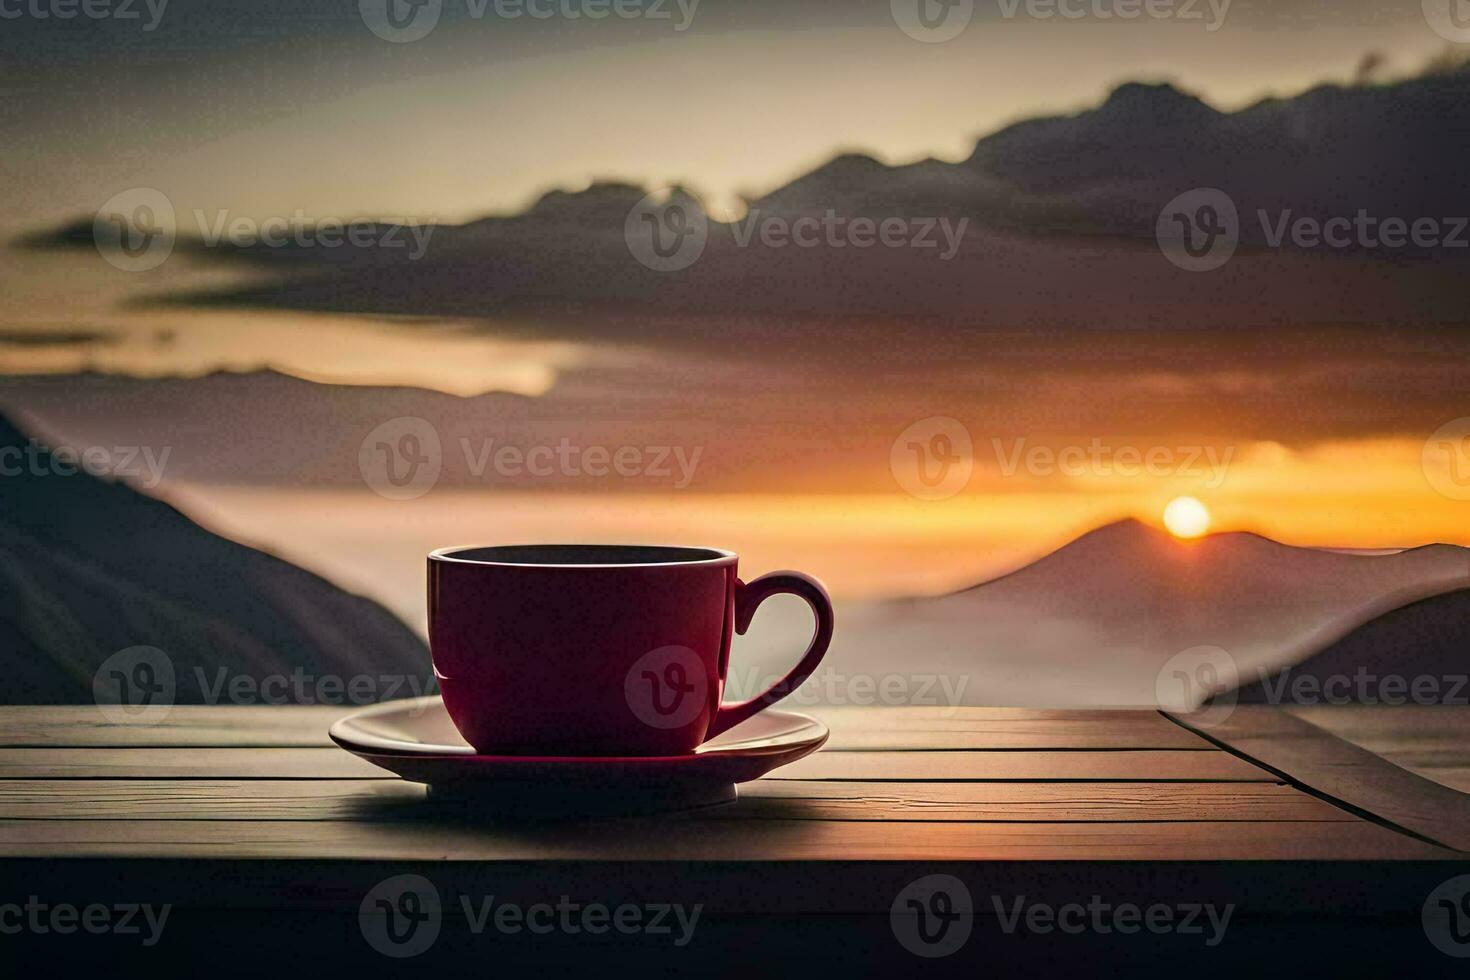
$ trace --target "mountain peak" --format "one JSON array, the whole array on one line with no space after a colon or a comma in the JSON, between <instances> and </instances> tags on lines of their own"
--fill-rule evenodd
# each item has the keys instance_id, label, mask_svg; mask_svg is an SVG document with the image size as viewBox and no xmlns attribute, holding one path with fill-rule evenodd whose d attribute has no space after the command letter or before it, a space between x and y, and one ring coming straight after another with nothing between
<instances>
[{"instance_id":1,"label":"mountain peak","mask_svg":"<svg viewBox=\"0 0 1470 980\"><path fill-rule=\"evenodd\" d=\"M644 187L620 181L597 181L580 190L553 189L546 192L521 216L554 221L578 221L594 218L614 219L618 222L647 193Z\"/></svg>"},{"instance_id":2,"label":"mountain peak","mask_svg":"<svg viewBox=\"0 0 1470 980\"><path fill-rule=\"evenodd\" d=\"M1218 111L1197 97L1182 91L1168 83L1125 82L1113 89L1098 111L1102 115L1140 124L1181 124L1220 115Z\"/></svg>"}]
</instances>

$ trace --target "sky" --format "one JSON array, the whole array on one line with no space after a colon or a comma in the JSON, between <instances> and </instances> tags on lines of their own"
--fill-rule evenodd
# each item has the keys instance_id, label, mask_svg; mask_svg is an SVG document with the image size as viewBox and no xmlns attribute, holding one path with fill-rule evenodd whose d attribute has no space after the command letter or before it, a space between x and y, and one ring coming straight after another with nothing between
<instances>
[{"instance_id":1,"label":"sky","mask_svg":"<svg viewBox=\"0 0 1470 980\"><path fill-rule=\"evenodd\" d=\"M559 0L554 17L504 16L517 5L444 0L429 34L401 44L382 39L378 0L249 0L137 5L138 19L42 16L50 0L0 1L1 234L0 357L5 409L30 414L73 440L174 446L172 484L360 487L357 445L384 420L426 417L450 448L461 438L669 443L706 449L694 492L871 496L866 514L898 543L939 519L1002 530L1021 512L1039 529L1014 550L1187 493L1210 495L1220 526L1263 528L1301 542L1372 546L1467 539L1466 504L1426 475L1422 453L1438 427L1464 415L1466 324L1437 260L1246 251L1221 273L1193 278L1162 261L1155 247L1046 238L1040 228L1058 201L1084 200L1090 218L1163 204L1122 181L1095 190L1013 181L974 190L997 206L1016 200L1021 224L969 233L963 279L935 277L928 256L773 252L727 265L706 261L682 281L610 274L592 245L573 260L513 223L489 252L447 230L423 265L337 269L334 252L301 258L316 283L272 293L284 254L218 255L178 248L160 267L128 272L86 248L33 246L140 187L160 192L185 231L247 223L375 219L441 227L522 214L550 191L582 192L607 183L693 189L710 212L728 217L844 153L865 153L922 189L948 185L979 139L1020 120L1095 111L1121 82L1167 82L1226 114L1329 84L1391 82L1464 50L1418 2L1204 2L1157 7L1179 16L1118 18L1127 1L1062 2L1077 17L1053 15L1046 1L958 3L970 19L947 41L912 29L911 3L721 2L626 6L638 17L570 17L583 0ZM1002 472L992 441L1050 446L1208 447L1237 454L1229 483ZM965 494L915 518L888 452L905 427L932 418L960 419L982 454ZM240 417L270 417L284 404L300 422L287 452L277 432L241 436ZM1096 145L1130 146L1138 120L1106 115ZM1139 150L1140 181L1170 157L1169 147ZM577 478L554 489L656 491ZM445 487L479 486L463 466L445 465ZM847 192L840 172L815 181L820 194ZM1422 164L1377 147L1402 176ZM1465 215L1470 201L1448 194L1434 206ZM276 372L235 384L215 372ZM606 534L627 537L640 522L629 517ZM858 590L892 584L863 572ZM931 158L952 169L904 169ZM543 484L505 477L519 491Z\"/></svg>"},{"instance_id":2,"label":"sky","mask_svg":"<svg viewBox=\"0 0 1470 980\"><path fill-rule=\"evenodd\" d=\"M581 189L594 179L619 179L650 187L685 182L718 208L770 190L845 149L860 149L886 162L963 159L978 137L1016 119L1086 108L1119 81L1168 79L1224 109L1352 77L1369 51L1382 55L1385 73L1411 71L1447 47L1415 4L1199 2L1199 19L1028 18L1030 7L979 2L965 30L943 43L921 43L902 31L890 3L667 2L635 18L499 17L517 6L442 0L436 29L410 44L383 41L351 0L210 1L136 8L137 20L15 16L4 30L0 135L7 147L0 223L12 236L92 215L112 194L134 187L159 188L182 216L204 211L205 220L386 217L425 223L520 211L549 188ZM138 278L9 251L0 256L10 284L0 302L0 319L9 331L115 327L148 339L178 324L154 314L147 325L117 308L140 285ZM297 323L201 325L203 350L178 356L191 368L248 366ZM399 348L369 336L363 341L385 362L401 361ZM203 274L169 267L145 281L147 287ZM536 373L513 368L504 384L536 390ZM149 351L114 368L146 373ZM12 0L6 10L46 9L41 0ZM47 351L22 355L44 371ZM339 347L330 328L319 344Z\"/></svg>"}]
</instances>

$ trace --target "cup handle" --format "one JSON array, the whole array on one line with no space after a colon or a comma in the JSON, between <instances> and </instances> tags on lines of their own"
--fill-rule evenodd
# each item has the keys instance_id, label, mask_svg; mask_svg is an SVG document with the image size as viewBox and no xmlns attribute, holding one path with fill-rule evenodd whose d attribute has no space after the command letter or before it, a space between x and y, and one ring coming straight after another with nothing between
<instances>
[{"instance_id":1,"label":"cup handle","mask_svg":"<svg viewBox=\"0 0 1470 980\"><path fill-rule=\"evenodd\" d=\"M828 649L834 630L834 615L830 599L820 582L799 572L781 571L768 574L746 583L735 580L735 631L744 636L760 604L774 594L793 594L803 599L811 609L816 619L816 629L811 642L795 667L781 680L762 694L744 702L720 707L707 733L707 738L716 736L790 694L816 669Z\"/></svg>"}]
</instances>

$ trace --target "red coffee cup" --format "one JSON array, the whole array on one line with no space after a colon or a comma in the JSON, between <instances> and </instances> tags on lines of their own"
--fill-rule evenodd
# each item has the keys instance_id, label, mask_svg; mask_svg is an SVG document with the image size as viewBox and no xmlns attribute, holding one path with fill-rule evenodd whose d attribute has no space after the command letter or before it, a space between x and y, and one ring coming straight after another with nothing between
<instances>
[{"instance_id":1,"label":"red coffee cup","mask_svg":"<svg viewBox=\"0 0 1470 980\"><path fill-rule=\"evenodd\" d=\"M464 738L482 754L664 756L684 754L791 693L819 664L831 641L834 611L821 583L798 572L782 571L741 583L735 553L709 548L564 544L447 548L428 556L429 633L434 668L448 713ZM737 704L721 705L733 633L744 634L762 600L783 592L804 598L816 617L816 633L794 669L763 694Z\"/></svg>"}]
</instances>

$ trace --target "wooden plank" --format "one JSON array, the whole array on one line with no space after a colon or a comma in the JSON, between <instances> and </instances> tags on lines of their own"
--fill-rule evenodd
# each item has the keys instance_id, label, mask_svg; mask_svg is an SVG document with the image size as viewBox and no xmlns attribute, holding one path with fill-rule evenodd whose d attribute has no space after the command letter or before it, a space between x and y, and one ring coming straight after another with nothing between
<instances>
[{"instance_id":1,"label":"wooden plank","mask_svg":"<svg viewBox=\"0 0 1470 980\"><path fill-rule=\"evenodd\" d=\"M1208 750L1212 747L1197 736L1169 723L1154 710L1052 710L1001 708L962 708L942 709L898 707L870 709L846 707L813 709L832 730L827 749L836 751L933 749L938 750L1057 749L1095 750L1106 749L1147 749Z\"/></svg>"},{"instance_id":2,"label":"wooden plank","mask_svg":"<svg viewBox=\"0 0 1470 980\"><path fill-rule=\"evenodd\" d=\"M893 783L781 780L768 778L739 787L746 813L756 816L794 816L794 802L808 818L879 820L937 821L1065 822L1355 821L1359 818L1325 802L1279 783L1147 783L1097 782L1053 783L1021 782Z\"/></svg>"},{"instance_id":3,"label":"wooden plank","mask_svg":"<svg viewBox=\"0 0 1470 980\"><path fill-rule=\"evenodd\" d=\"M1283 707L1292 714L1347 741L1360 746L1398 766L1408 769L1462 793L1470 793L1470 707L1457 705L1292 705Z\"/></svg>"},{"instance_id":4,"label":"wooden plank","mask_svg":"<svg viewBox=\"0 0 1470 980\"><path fill-rule=\"evenodd\" d=\"M523 823L499 827L450 822L336 822L192 820L0 820L0 857L107 857L215 859L288 859L464 861L839 861L955 861L1394 860L1460 860L1462 856L1368 822L1074 823L1000 823L910 822L900 832L880 821L686 819L646 818L561 825Z\"/></svg>"},{"instance_id":5,"label":"wooden plank","mask_svg":"<svg viewBox=\"0 0 1470 980\"><path fill-rule=\"evenodd\" d=\"M858 707L796 707L819 717L833 730L827 750L1122 749L1210 749L1209 744L1150 710L1059 710L1000 708ZM0 706L0 747L108 746L113 747L330 747L326 731L332 722L356 708L300 706L175 706L157 725L112 724L93 706Z\"/></svg>"},{"instance_id":6,"label":"wooden plank","mask_svg":"<svg viewBox=\"0 0 1470 980\"><path fill-rule=\"evenodd\" d=\"M807 819L903 821L1106 822L1129 821L1355 821L1359 818L1294 788L1274 783L905 783L878 785L862 782L780 780L767 779L743 785L736 804L696 812L725 819ZM117 820L272 820L285 821L433 819L443 811L426 799L423 785L391 780L0 780L0 819Z\"/></svg>"},{"instance_id":7,"label":"wooden plank","mask_svg":"<svg viewBox=\"0 0 1470 980\"><path fill-rule=\"evenodd\" d=\"M1224 751L1137 750L1133 751L989 751L829 752L825 750L778 770L774 778L900 781L990 780L1279 781L1275 776ZM215 778L328 779L397 777L338 748L221 748L184 751L167 748L0 748L0 779L75 778Z\"/></svg>"},{"instance_id":8,"label":"wooden plank","mask_svg":"<svg viewBox=\"0 0 1470 980\"><path fill-rule=\"evenodd\" d=\"M1448 705L1325 705L1282 705L1284 709L1293 715L1332 732L1346 739L1376 750L1382 748L1390 751L1428 747L1441 747L1455 751L1463 764L1470 764L1470 706Z\"/></svg>"},{"instance_id":9,"label":"wooden plank","mask_svg":"<svg viewBox=\"0 0 1470 980\"><path fill-rule=\"evenodd\" d=\"M338 748L213 748L184 751L168 748L39 748L31 749L0 749L0 779L182 778L371 779L397 777Z\"/></svg>"},{"instance_id":10,"label":"wooden plank","mask_svg":"<svg viewBox=\"0 0 1470 980\"><path fill-rule=\"evenodd\" d=\"M1448 766L1439 764L1427 765L1414 764L1411 759L1390 759L1395 764L1407 768L1448 788L1463 794L1470 795L1470 766Z\"/></svg>"},{"instance_id":11,"label":"wooden plank","mask_svg":"<svg viewBox=\"0 0 1470 980\"><path fill-rule=\"evenodd\" d=\"M1461 851L1470 851L1470 801L1464 794L1390 763L1369 750L1342 739L1278 707L1267 705L1237 705L1225 719L1214 717L1199 733L1313 790L1385 821ZM1182 724L1189 725L1189 715L1173 716Z\"/></svg>"},{"instance_id":12,"label":"wooden plank","mask_svg":"<svg viewBox=\"0 0 1470 980\"><path fill-rule=\"evenodd\" d=\"M0 747L134 746L219 747L223 746L326 747L333 745L325 732L333 721L357 709L353 707L285 706L258 705L240 706L174 706L163 718L148 724L111 722L93 705L0 706Z\"/></svg>"},{"instance_id":13,"label":"wooden plank","mask_svg":"<svg viewBox=\"0 0 1470 980\"><path fill-rule=\"evenodd\" d=\"M1066 781L1070 780L1195 781L1279 782L1275 776L1228 753L1163 750L1114 751L870 752L828 752L824 750L781 769L768 778L896 781L1007 780Z\"/></svg>"}]
</instances>

